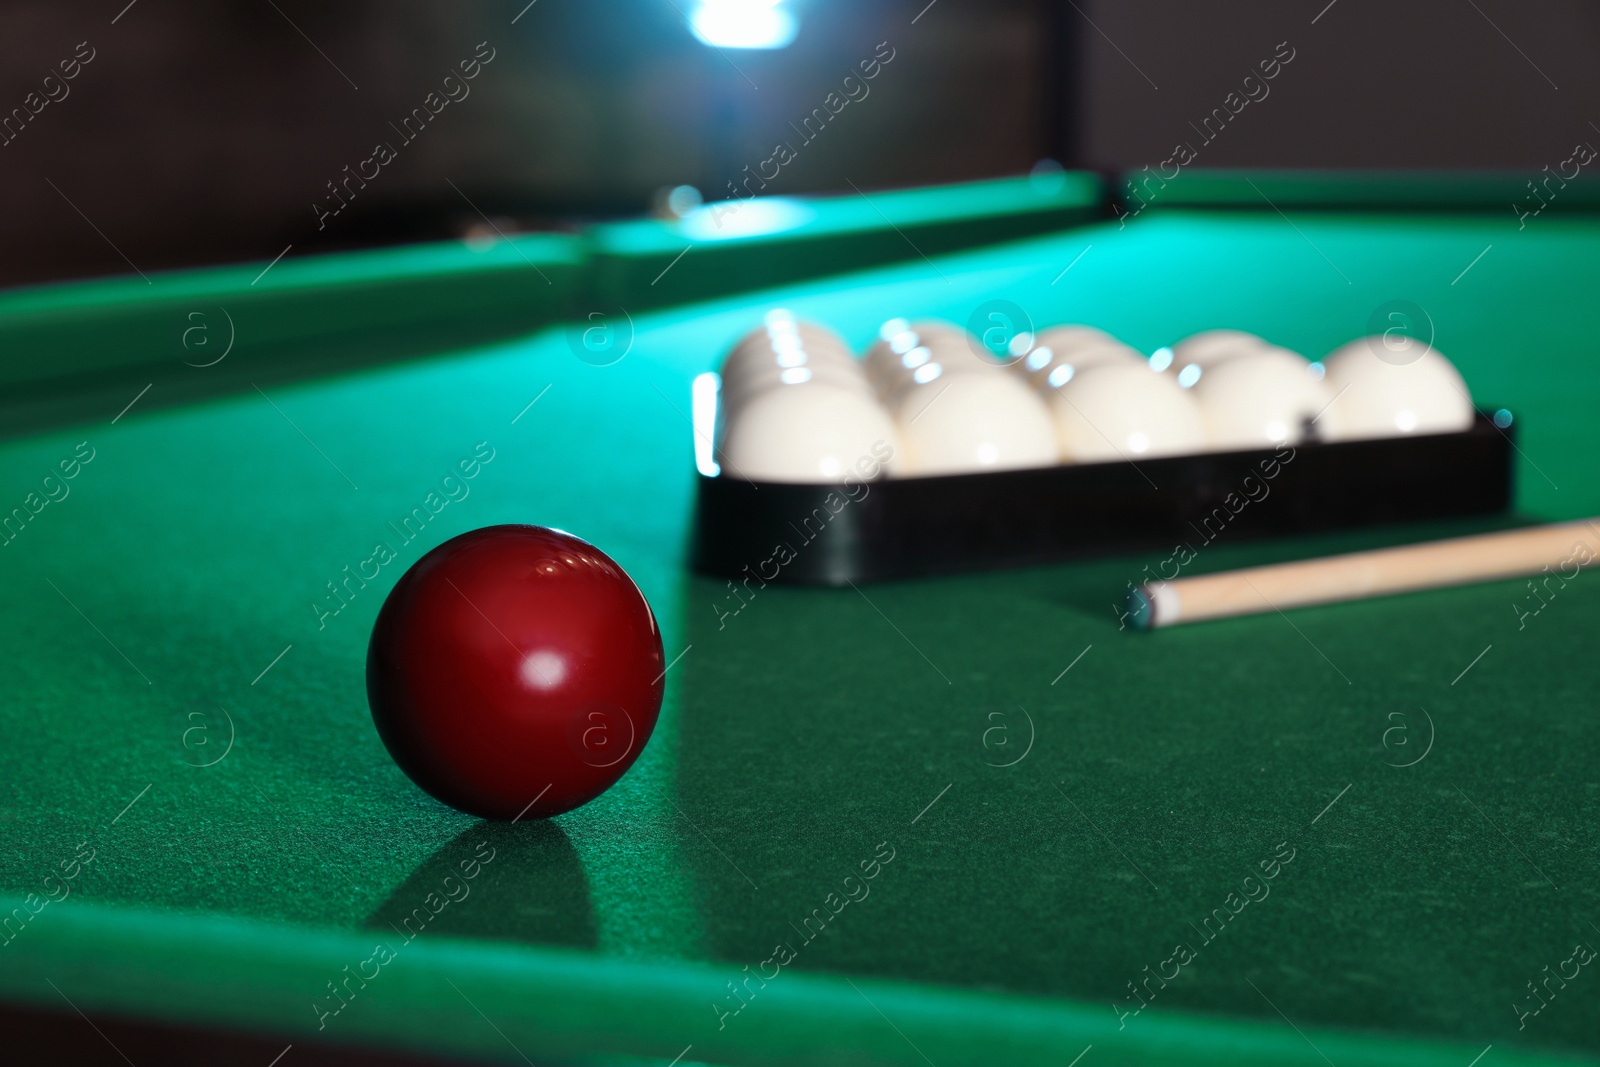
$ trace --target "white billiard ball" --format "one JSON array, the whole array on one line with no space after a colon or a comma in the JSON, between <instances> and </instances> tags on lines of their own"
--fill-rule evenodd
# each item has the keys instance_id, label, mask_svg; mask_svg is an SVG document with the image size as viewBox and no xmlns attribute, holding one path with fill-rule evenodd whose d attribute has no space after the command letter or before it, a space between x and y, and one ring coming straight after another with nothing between
<instances>
[{"instance_id":1,"label":"white billiard ball","mask_svg":"<svg viewBox=\"0 0 1600 1067\"><path fill-rule=\"evenodd\" d=\"M1149 364L1143 355L1136 350L1115 340L1093 340L1065 350L1052 346L1042 346L1032 349L1018 364L1020 372L1031 387L1043 390L1058 388L1087 368L1108 363L1126 364L1148 371Z\"/></svg>"},{"instance_id":2,"label":"white billiard ball","mask_svg":"<svg viewBox=\"0 0 1600 1067\"><path fill-rule=\"evenodd\" d=\"M871 391L859 362L849 352L842 341L825 328L800 322L800 332L780 320L777 329L765 327L749 332L723 361L716 410L714 441L720 446L732 417L754 396L769 389L818 382L846 388L870 397Z\"/></svg>"},{"instance_id":3,"label":"white billiard ball","mask_svg":"<svg viewBox=\"0 0 1600 1067\"><path fill-rule=\"evenodd\" d=\"M1464 431L1473 424L1474 406L1463 377L1445 356L1421 341L1404 335L1396 337L1375 336L1353 341L1336 350L1323 360L1328 390L1339 397L1332 407L1340 415L1335 439L1371 438Z\"/></svg>"},{"instance_id":4,"label":"white billiard ball","mask_svg":"<svg viewBox=\"0 0 1600 1067\"><path fill-rule=\"evenodd\" d=\"M751 362L764 365L784 354L798 350L806 352L812 360L853 361L853 356L846 342L835 332L823 325L795 317L782 309L766 313L762 324L743 335L730 349L721 371L724 380L740 372L744 363Z\"/></svg>"},{"instance_id":5,"label":"white billiard ball","mask_svg":"<svg viewBox=\"0 0 1600 1067\"><path fill-rule=\"evenodd\" d=\"M814 366L825 363L847 371L861 369L859 362L837 338L780 333L773 337L764 332L745 335L722 362L722 381L731 386L749 374L766 374L774 370L783 371L796 366Z\"/></svg>"},{"instance_id":6,"label":"white billiard ball","mask_svg":"<svg viewBox=\"0 0 1600 1067\"><path fill-rule=\"evenodd\" d=\"M1206 438L1199 410L1190 394L1170 377L1153 370L1141 359L1135 362L1121 360L1101 363L1080 370L1047 394L1063 459L1070 462L1092 462L1200 452L1205 449Z\"/></svg>"},{"instance_id":7,"label":"white billiard ball","mask_svg":"<svg viewBox=\"0 0 1600 1067\"><path fill-rule=\"evenodd\" d=\"M1222 451L1264 448L1309 440L1330 439L1338 432L1339 414L1329 406L1334 396L1309 363L1290 353L1264 349L1239 355L1205 368L1190 390L1199 407L1210 450Z\"/></svg>"},{"instance_id":8,"label":"white billiard ball","mask_svg":"<svg viewBox=\"0 0 1600 1067\"><path fill-rule=\"evenodd\" d=\"M917 349L926 347L917 333L911 329L910 321L902 318L895 318L887 321L880 326L876 339L863 356L862 363L869 379L877 388L898 372L903 357ZM929 352L921 362L932 356Z\"/></svg>"},{"instance_id":9,"label":"white billiard ball","mask_svg":"<svg viewBox=\"0 0 1600 1067\"><path fill-rule=\"evenodd\" d=\"M899 388L889 400L906 451L904 473L920 475L948 474L1048 466L1059 462L1059 451L1049 413L1040 397L1011 375L946 371L938 362L919 368L922 377Z\"/></svg>"},{"instance_id":10,"label":"white billiard ball","mask_svg":"<svg viewBox=\"0 0 1600 1067\"><path fill-rule=\"evenodd\" d=\"M908 322L907 328L920 337L922 344L940 345L945 343L966 345L971 338L971 334L961 326L944 320L927 319Z\"/></svg>"},{"instance_id":11,"label":"white billiard ball","mask_svg":"<svg viewBox=\"0 0 1600 1067\"><path fill-rule=\"evenodd\" d=\"M858 362L852 358L848 365L827 361L806 360L787 365L774 365L746 369L744 373L722 384L721 401L727 413L738 410L752 398L769 389L791 387L816 382L847 389L871 398L872 390Z\"/></svg>"},{"instance_id":12,"label":"white billiard ball","mask_svg":"<svg viewBox=\"0 0 1600 1067\"><path fill-rule=\"evenodd\" d=\"M1214 329L1191 335L1172 346L1174 354L1174 366L1183 361L1208 365L1269 345L1266 340L1252 333L1231 329Z\"/></svg>"},{"instance_id":13,"label":"white billiard ball","mask_svg":"<svg viewBox=\"0 0 1600 1067\"><path fill-rule=\"evenodd\" d=\"M1022 359L1015 360L1010 366L1029 377L1038 371L1047 358L1037 354L1042 350L1056 356L1096 349L1125 347L1117 338L1098 328L1082 325L1061 325L1047 328L1029 338L1030 344Z\"/></svg>"},{"instance_id":14,"label":"white billiard ball","mask_svg":"<svg viewBox=\"0 0 1600 1067\"><path fill-rule=\"evenodd\" d=\"M797 316L789 310L780 308L767 312L763 317L761 325L748 332L747 337L759 337L763 335L774 338L797 337L808 344L817 343L847 354L851 351L849 347L837 333L825 325Z\"/></svg>"},{"instance_id":15,"label":"white billiard ball","mask_svg":"<svg viewBox=\"0 0 1600 1067\"><path fill-rule=\"evenodd\" d=\"M948 371L981 370L1000 366L999 362L978 356L978 342L965 330L953 324L936 320L912 322L902 319L892 319L881 326L877 341L869 348L863 360L869 380L880 393L887 394L904 382L920 367L930 362L938 362Z\"/></svg>"},{"instance_id":16,"label":"white billiard ball","mask_svg":"<svg viewBox=\"0 0 1600 1067\"><path fill-rule=\"evenodd\" d=\"M720 454L724 475L756 481L807 483L839 483L847 476L862 477L863 466L894 472L902 449L895 425L881 405L870 395L828 384L813 382L769 390L750 397L744 405L729 414Z\"/></svg>"},{"instance_id":17,"label":"white billiard ball","mask_svg":"<svg viewBox=\"0 0 1600 1067\"><path fill-rule=\"evenodd\" d=\"M1034 339L1035 346L1049 347L1057 351L1066 352L1085 347L1095 347L1106 344L1120 344L1117 338L1106 332L1094 327L1078 324L1051 327L1039 332Z\"/></svg>"},{"instance_id":18,"label":"white billiard ball","mask_svg":"<svg viewBox=\"0 0 1600 1067\"><path fill-rule=\"evenodd\" d=\"M824 345L846 355L850 354L850 348L837 333L823 324L797 316L787 309L778 308L763 315L762 326L750 332L754 334L763 330L771 337L795 336L810 344Z\"/></svg>"},{"instance_id":19,"label":"white billiard ball","mask_svg":"<svg viewBox=\"0 0 1600 1067\"><path fill-rule=\"evenodd\" d=\"M1285 347L1269 344L1265 344L1257 351L1274 355L1289 361L1298 367L1311 367L1311 361L1301 354ZM1322 374L1320 370L1313 369L1314 376Z\"/></svg>"},{"instance_id":20,"label":"white billiard ball","mask_svg":"<svg viewBox=\"0 0 1600 1067\"><path fill-rule=\"evenodd\" d=\"M1158 350L1152 357L1152 366L1161 371L1169 370L1181 379L1180 384L1191 386L1203 370L1235 357L1272 346L1261 337L1244 331L1229 329L1216 329L1193 334L1170 346Z\"/></svg>"},{"instance_id":21,"label":"white billiard ball","mask_svg":"<svg viewBox=\"0 0 1600 1067\"><path fill-rule=\"evenodd\" d=\"M1284 347L1264 343L1257 347L1209 359L1204 363L1191 363L1178 370L1173 376L1180 386L1191 389L1202 377L1206 367L1215 367L1240 355L1245 355L1255 358L1260 357L1275 358L1298 371L1308 371L1313 378L1322 379L1325 370L1318 364L1314 364L1302 355Z\"/></svg>"}]
</instances>

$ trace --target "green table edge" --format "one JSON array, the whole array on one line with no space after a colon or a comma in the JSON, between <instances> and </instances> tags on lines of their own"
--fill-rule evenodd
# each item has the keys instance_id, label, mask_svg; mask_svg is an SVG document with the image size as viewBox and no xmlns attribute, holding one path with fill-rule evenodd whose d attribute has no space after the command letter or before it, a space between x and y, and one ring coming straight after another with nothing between
<instances>
[{"instance_id":1,"label":"green table edge","mask_svg":"<svg viewBox=\"0 0 1600 1067\"><path fill-rule=\"evenodd\" d=\"M476 247L457 241L369 251L325 254L256 263L65 282L14 289L0 294L0 385L14 387L159 364L201 365L217 357L230 339L253 351L284 350L349 338L388 339L404 350L407 340L443 314L464 333L464 343L516 331L530 331L562 318L580 281L583 259L580 240L564 235L530 235Z\"/></svg>"},{"instance_id":2,"label":"green table edge","mask_svg":"<svg viewBox=\"0 0 1600 1067\"><path fill-rule=\"evenodd\" d=\"M708 205L683 221L638 220L597 224L578 234L525 234L494 242L449 241L353 252L335 252L232 265L51 283L0 291L0 386L47 391L82 387L81 376L124 377L147 369L202 365L235 338L241 349L271 357L326 351L329 365L339 364L336 347L382 347L396 358L527 334L557 322L582 320L588 311L648 308L687 303L1057 230L1101 216L1105 203L1104 181L1093 173L1060 172L1033 178L1011 178L929 188L793 200L774 198ZM728 215L743 216L738 232L693 239L683 236L699 227L715 232ZM796 212L806 221L781 228L768 224L773 210ZM662 275L692 243L695 254L687 265Z\"/></svg>"},{"instance_id":3,"label":"green table edge","mask_svg":"<svg viewBox=\"0 0 1600 1067\"><path fill-rule=\"evenodd\" d=\"M699 1048L693 1059L724 1064L814 1064L847 1048L883 1064L917 1067L931 1051L940 1067L1064 1061L1093 1045L1098 1063L1261 1065L1315 1061L1309 1042L1338 1064L1383 1067L1462 1067L1482 1050L1464 1044L1312 1027L1299 1031L1275 1020L1245 1021L1174 1011L1144 1017L1119 1033L1114 1007L867 979L843 983L826 975L789 973L771 982L749 1009L763 1018L732 1021L721 1031L711 1002L730 970L680 962L641 962L424 935L408 944L380 932L359 935L212 916L149 912L84 903L62 904L41 913L2 948L10 965L0 969L0 996L62 1011L64 995L80 1010L277 1033L285 1036L499 1058L511 1057L507 1041L535 1055L588 1059L622 1054L671 1058ZM395 958L322 1030L313 1003L326 984L372 956L376 941L391 942ZM1596 1061L1498 1047L1495 1064L1531 1067ZM13 897L0 899L0 914L24 905Z\"/></svg>"},{"instance_id":4,"label":"green table edge","mask_svg":"<svg viewBox=\"0 0 1600 1067\"><path fill-rule=\"evenodd\" d=\"M1045 233L1101 218L1107 210L1107 190L1103 177L1097 173L1057 171L1031 176L892 191L856 191L832 197L731 200L708 204L680 220L643 219L597 225L586 231L591 260L591 295L598 303L638 309L696 301L737 292Z\"/></svg>"},{"instance_id":5,"label":"green table edge","mask_svg":"<svg viewBox=\"0 0 1600 1067\"><path fill-rule=\"evenodd\" d=\"M1538 171L1339 170L1184 168L1170 161L1122 171L1109 191L1119 202L1116 213L1166 208L1196 208L1358 210L1363 211L1494 212L1600 211L1600 180L1587 175L1563 179L1559 162Z\"/></svg>"}]
</instances>

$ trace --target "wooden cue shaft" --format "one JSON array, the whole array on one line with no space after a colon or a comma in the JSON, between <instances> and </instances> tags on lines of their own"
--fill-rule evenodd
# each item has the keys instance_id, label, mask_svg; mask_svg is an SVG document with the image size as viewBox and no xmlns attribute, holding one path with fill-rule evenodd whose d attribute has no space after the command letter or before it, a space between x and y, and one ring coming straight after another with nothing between
<instances>
[{"instance_id":1,"label":"wooden cue shaft","mask_svg":"<svg viewBox=\"0 0 1600 1067\"><path fill-rule=\"evenodd\" d=\"M1148 629L1177 624L1521 576L1573 562L1576 552L1587 555L1579 565L1600 557L1600 518L1249 568L1176 580L1148 582L1128 593L1127 616L1137 628Z\"/></svg>"}]
</instances>

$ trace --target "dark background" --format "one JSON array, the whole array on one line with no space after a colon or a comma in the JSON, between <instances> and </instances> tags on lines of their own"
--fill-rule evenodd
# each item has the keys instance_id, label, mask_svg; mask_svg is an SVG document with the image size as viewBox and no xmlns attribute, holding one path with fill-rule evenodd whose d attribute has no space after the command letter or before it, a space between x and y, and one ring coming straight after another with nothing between
<instances>
[{"instance_id":1,"label":"dark background","mask_svg":"<svg viewBox=\"0 0 1600 1067\"><path fill-rule=\"evenodd\" d=\"M1534 176L1588 138L1600 144L1600 7L1575 0L1348 0L1113 3L1101 0L786 0L801 20L798 40L784 51L715 51L690 36L683 17L692 0L550 0L445 4L265 0L111 0L69 4L14 0L0 7L0 114L8 113L85 40L96 52L62 101L48 105L0 155L0 284L274 256L292 242L292 253L460 235L480 220L467 198L509 228L566 228L586 219L642 213L660 187L687 182L714 198L746 163L755 164L883 41L896 51L863 100L850 106L774 182L769 193L819 193L937 183L1024 172L1044 157L1075 167L1133 167L1161 161L1254 68L1287 41L1295 56L1262 99L1201 150L1196 166L1508 168ZM354 165L484 40L496 51L466 100L452 104L338 217L319 233L312 207L345 165Z\"/></svg>"}]
</instances>

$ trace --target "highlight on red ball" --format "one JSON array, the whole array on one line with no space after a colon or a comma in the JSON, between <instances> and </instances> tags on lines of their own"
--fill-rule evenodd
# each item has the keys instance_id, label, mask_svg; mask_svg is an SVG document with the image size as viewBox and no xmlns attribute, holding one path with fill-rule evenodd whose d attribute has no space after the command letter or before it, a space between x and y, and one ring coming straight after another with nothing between
<instances>
[{"instance_id":1,"label":"highlight on red ball","mask_svg":"<svg viewBox=\"0 0 1600 1067\"><path fill-rule=\"evenodd\" d=\"M589 802L615 783L636 760L656 726L663 693L664 660L659 627L642 593L623 569L596 547L563 531L530 525L500 525L468 532L434 548L405 573L389 594L374 625L367 660L368 697L376 729L395 762L416 784L443 803L481 817L511 819L551 817Z\"/></svg>"}]
</instances>

